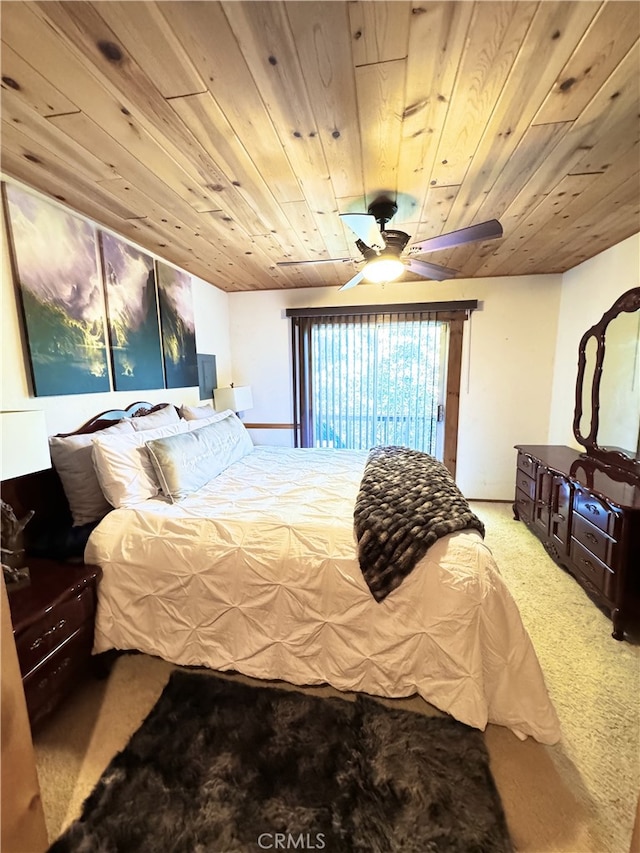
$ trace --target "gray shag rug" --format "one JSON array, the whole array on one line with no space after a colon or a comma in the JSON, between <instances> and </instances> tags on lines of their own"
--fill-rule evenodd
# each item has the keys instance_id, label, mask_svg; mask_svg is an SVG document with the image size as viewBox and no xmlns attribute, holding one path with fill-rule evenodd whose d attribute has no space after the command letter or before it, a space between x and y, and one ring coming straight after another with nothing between
<instances>
[{"instance_id":1,"label":"gray shag rug","mask_svg":"<svg viewBox=\"0 0 640 853\"><path fill-rule=\"evenodd\" d=\"M254 687L205 674L175 670L154 708L122 752L116 755L85 802L82 814L50 848L50 853L148 853L224 853L284 849L325 850L329 853L393 853L508 853L512 851L501 802L492 777L482 734L452 719L390 709L362 695L353 702L336 698L323 698L270 687Z\"/></svg>"}]
</instances>

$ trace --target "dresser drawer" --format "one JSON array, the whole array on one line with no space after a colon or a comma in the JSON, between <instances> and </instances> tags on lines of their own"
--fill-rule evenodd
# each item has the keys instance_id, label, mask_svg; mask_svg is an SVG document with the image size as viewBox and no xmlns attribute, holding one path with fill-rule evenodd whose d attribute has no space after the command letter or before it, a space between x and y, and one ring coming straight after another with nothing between
<instances>
[{"instance_id":1,"label":"dresser drawer","mask_svg":"<svg viewBox=\"0 0 640 853\"><path fill-rule=\"evenodd\" d=\"M572 533L575 539L591 553L608 566L613 566L613 561L614 550L617 545L616 541L612 539L605 533L582 516L576 513L573 517Z\"/></svg>"},{"instance_id":2,"label":"dresser drawer","mask_svg":"<svg viewBox=\"0 0 640 853\"><path fill-rule=\"evenodd\" d=\"M515 508L519 519L525 522L531 522L533 518L533 502L529 494L524 492L519 489L516 489L515 502Z\"/></svg>"},{"instance_id":3,"label":"dresser drawer","mask_svg":"<svg viewBox=\"0 0 640 853\"><path fill-rule=\"evenodd\" d=\"M93 643L93 622L86 623L69 636L60 647L29 674L23 681L26 700L30 721L33 726L58 705L62 697L68 693L82 671L86 668L91 655Z\"/></svg>"},{"instance_id":4,"label":"dresser drawer","mask_svg":"<svg viewBox=\"0 0 640 853\"><path fill-rule=\"evenodd\" d=\"M535 497L536 485L535 479L525 474L520 470L517 470L516 477L516 488L526 494L533 501Z\"/></svg>"},{"instance_id":5,"label":"dresser drawer","mask_svg":"<svg viewBox=\"0 0 640 853\"><path fill-rule=\"evenodd\" d=\"M93 619L94 607L94 590L89 586L77 595L56 604L41 621L27 628L15 638L22 676L28 676L33 669L89 619Z\"/></svg>"},{"instance_id":6,"label":"dresser drawer","mask_svg":"<svg viewBox=\"0 0 640 853\"><path fill-rule=\"evenodd\" d=\"M572 537L570 549L570 554L571 560L574 566L599 592L603 593L608 597L612 597L615 575L609 568L592 553Z\"/></svg>"},{"instance_id":7,"label":"dresser drawer","mask_svg":"<svg viewBox=\"0 0 640 853\"><path fill-rule=\"evenodd\" d=\"M530 477L535 478L537 463L530 455L520 452L518 453L517 466L518 472L522 472L526 474Z\"/></svg>"},{"instance_id":8,"label":"dresser drawer","mask_svg":"<svg viewBox=\"0 0 640 853\"><path fill-rule=\"evenodd\" d=\"M598 528L604 532L615 538L617 517L613 511L597 498L589 493L580 489L576 489L574 496L574 511L585 518Z\"/></svg>"}]
</instances>

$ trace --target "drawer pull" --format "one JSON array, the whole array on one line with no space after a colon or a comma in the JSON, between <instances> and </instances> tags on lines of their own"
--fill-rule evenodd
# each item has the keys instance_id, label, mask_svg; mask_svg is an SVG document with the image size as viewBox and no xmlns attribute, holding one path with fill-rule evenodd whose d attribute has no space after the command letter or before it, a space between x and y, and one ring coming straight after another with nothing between
<instances>
[{"instance_id":1,"label":"drawer pull","mask_svg":"<svg viewBox=\"0 0 640 853\"><path fill-rule=\"evenodd\" d=\"M584 505L586 509L594 515L600 515L600 512L596 504L590 503L585 503Z\"/></svg>"},{"instance_id":2,"label":"drawer pull","mask_svg":"<svg viewBox=\"0 0 640 853\"><path fill-rule=\"evenodd\" d=\"M37 650L47 638L51 636L57 631L61 629L66 625L66 619L62 619L46 631L31 644L30 648L31 652Z\"/></svg>"},{"instance_id":3,"label":"drawer pull","mask_svg":"<svg viewBox=\"0 0 640 853\"><path fill-rule=\"evenodd\" d=\"M594 570L594 566L593 565L589 560L582 558L581 557L581 562L592 571Z\"/></svg>"},{"instance_id":4,"label":"drawer pull","mask_svg":"<svg viewBox=\"0 0 640 853\"><path fill-rule=\"evenodd\" d=\"M38 690L43 690L47 688L50 682L60 676L66 668L71 664L71 657L66 657L58 667L50 672L48 675L41 679L38 685Z\"/></svg>"},{"instance_id":5,"label":"drawer pull","mask_svg":"<svg viewBox=\"0 0 640 853\"><path fill-rule=\"evenodd\" d=\"M595 535L588 531L587 530L584 534L585 539L586 539L595 544L598 544L599 540Z\"/></svg>"}]
</instances>

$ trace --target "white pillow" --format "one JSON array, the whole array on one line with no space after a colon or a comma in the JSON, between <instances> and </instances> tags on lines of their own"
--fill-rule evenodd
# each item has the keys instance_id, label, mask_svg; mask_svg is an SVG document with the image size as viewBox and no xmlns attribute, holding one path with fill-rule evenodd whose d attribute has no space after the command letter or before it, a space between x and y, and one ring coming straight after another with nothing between
<instances>
[{"instance_id":1,"label":"white pillow","mask_svg":"<svg viewBox=\"0 0 640 853\"><path fill-rule=\"evenodd\" d=\"M208 418L214 415L215 411L211 405L205 405L197 407L182 405L179 412L181 417L186 420L191 421L199 419Z\"/></svg>"},{"instance_id":2,"label":"white pillow","mask_svg":"<svg viewBox=\"0 0 640 853\"><path fill-rule=\"evenodd\" d=\"M103 436L98 433L94 438L92 456L97 477L106 499L116 508L130 506L153 497L161 490L145 445L146 441L187 431L187 422L178 419L177 423L151 430L145 430L126 435Z\"/></svg>"},{"instance_id":3,"label":"white pillow","mask_svg":"<svg viewBox=\"0 0 640 853\"><path fill-rule=\"evenodd\" d=\"M67 436L53 436L49 438L49 443L52 461L61 481L71 512L74 525L79 526L102 519L112 508L103 493L94 469L92 459L93 440L98 433L90 433ZM129 419L124 419L101 431L100 435L113 435L134 434L134 429Z\"/></svg>"},{"instance_id":4,"label":"white pillow","mask_svg":"<svg viewBox=\"0 0 640 853\"><path fill-rule=\"evenodd\" d=\"M149 440L146 445L158 477L163 493L174 501L180 500L203 486L234 462L239 460L253 450L253 444L245 427L235 414L229 412L226 418L183 433Z\"/></svg>"},{"instance_id":5,"label":"white pillow","mask_svg":"<svg viewBox=\"0 0 640 853\"><path fill-rule=\"evenodd\" d=\"M133 428L137 431L143 431L177 423L181 420L174 405L168 404L149 414L138 417L131 417Z\"/></svg>"},{"instance_id":6,"label":"white pillow","mask_svg":"<svg viewBox=\"0 0 640 853\"><path fill-rule=\"evenodd\" d=\"M232 415L237 418L231 410L226 410L218 413L214 412L209 416L205 418L200 418L193 420L187 421L188 429L191 431L199 429L210 424L219 422ZM240 422L243 429L244 425Z\"/></svg>"}]
</instances>

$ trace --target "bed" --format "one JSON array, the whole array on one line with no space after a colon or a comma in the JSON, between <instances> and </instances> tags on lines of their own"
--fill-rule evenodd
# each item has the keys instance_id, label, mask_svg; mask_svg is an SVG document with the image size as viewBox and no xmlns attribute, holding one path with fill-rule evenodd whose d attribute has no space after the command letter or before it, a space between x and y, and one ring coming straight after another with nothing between
<instances>
[{"instance_id":1,"label":"bed","mask_svg":"<svg viewBox=\"0 0 640 853\"><path fill-rule=\"evenodd\" d=\"M140 651L180 665L201 666L300 685L330 684L337 689L393 698L417 695L462 722L483 730L489 722L507 727L518 736L553 745L560 737L559 725L537 657L513 599L479 530L465 528L438 537L397 587L381 601L375 599L361 570L354 531L354 512L369 454L364 451L253 446L242 423L231 413L168 424L108 435L113 429L91 433L83 446L88 447L100 487L112 507L99 521L90 523L84 559L102 567L93 653L115 649ZM217 449L201 445L195 464L184 449L210 433L217 437ZM128 470L122 459L133 448L139 470ZM217 435L223 427L240 437L234 446L228 435ZM209 461L221 452L222 462Z\"/></svg>"}]
</instances>

